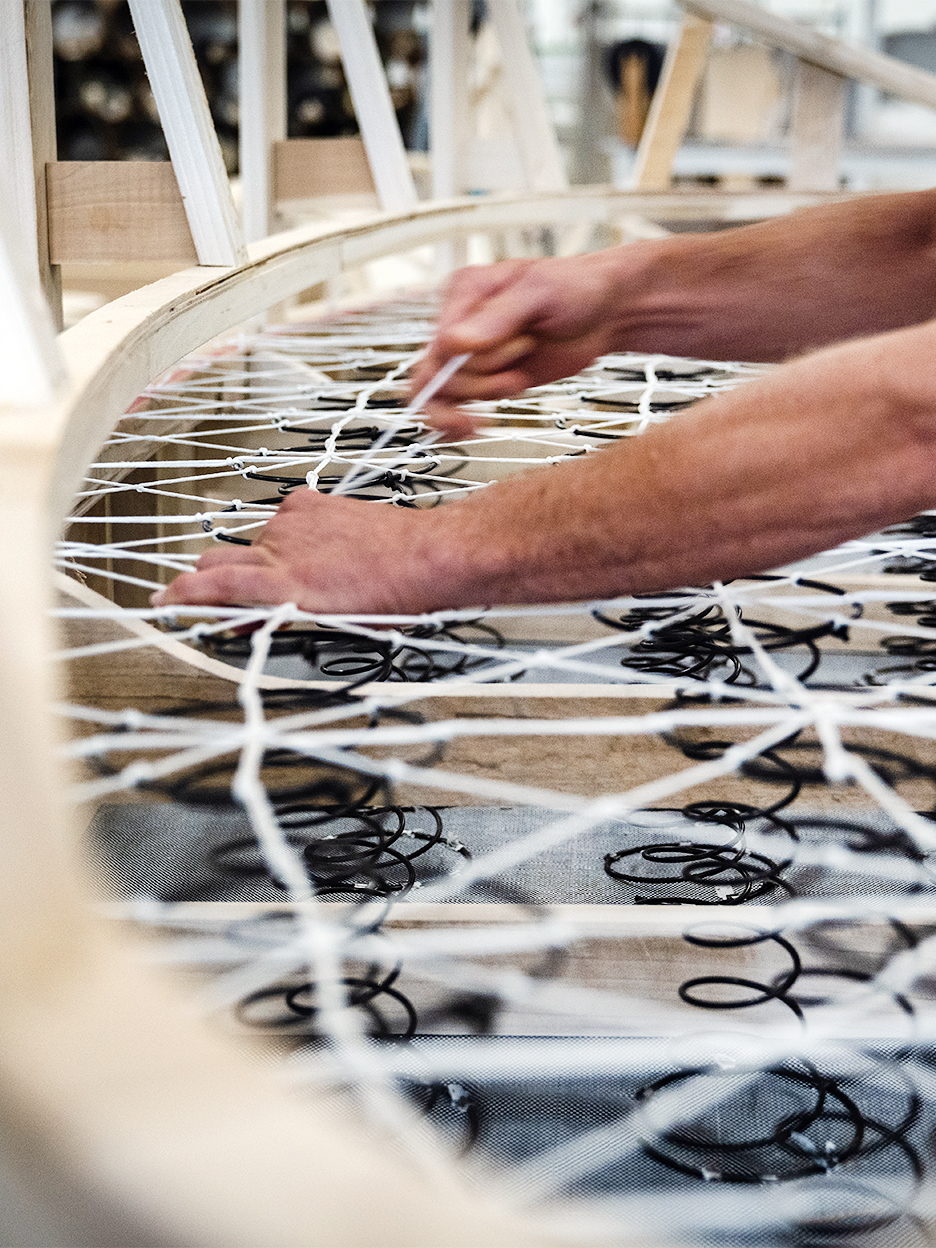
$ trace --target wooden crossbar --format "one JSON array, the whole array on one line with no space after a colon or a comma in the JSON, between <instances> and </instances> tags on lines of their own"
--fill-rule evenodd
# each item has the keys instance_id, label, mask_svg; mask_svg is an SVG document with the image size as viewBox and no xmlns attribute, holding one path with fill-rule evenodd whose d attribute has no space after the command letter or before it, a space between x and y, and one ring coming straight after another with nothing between
<instances>
[{"instance_id":1,"label":"wooden crossbar","mask_svg":"<svg viewBox=\"0 0 936 1248\"><path fill-rule=\"evenodd\" d=\"M783 50L833 73L865 83L895 95L904 100L936 108L936 76L893 58L866 48L856 47L775 15L748 0L679 0L687 11L706 20L730 23L761 39L772 47Z\"/></svg>"},{"instance_id":2,"label":"wooden crossbar","mask_svg":"<svg viewBox=\"0 0 936 1248\"><path fill-rule=\"evenodd\" d=\"M849 45L773 14L746 0L679 0L686 12L680 30L668 50L662 75L638 149L631 183L636 190L663 190L670 182L674 160L688 126L695 96L702 77L714 22L728 22L774 48L792 53L799 61L795 92L789 184L790 190L833 190L839 185L839 160L842 144L846 80L854 79L894 94L900 99L936 108L936 76L874 51Z\"/></svg>"}]
</instances>

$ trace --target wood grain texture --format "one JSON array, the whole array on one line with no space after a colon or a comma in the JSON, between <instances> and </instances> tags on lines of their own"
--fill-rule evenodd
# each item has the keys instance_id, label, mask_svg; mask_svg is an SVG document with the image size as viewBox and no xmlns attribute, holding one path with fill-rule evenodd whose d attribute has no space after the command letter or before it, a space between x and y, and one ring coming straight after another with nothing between
<instances>
[{"instance_id":1,"label":"wood grain texture","mask_svg":"<svg viewBox=\"0 0 936 1248\"><path fill-rule=\"evenodd\" d=\"M115 264L125 261L177 264L182 269L199 261L173 167L170 162L56 162L47 167L50 254L54 264L77 262Z\"/></svg>"},{"instance_id":2,"label":"wood grain texture","mask_svg":"<svg viewBox=\"0 0 936 1248\"><path fill-rule=\"evenodd\" d=\"M324 196L371 193L376 189L363 140L358 136L350 137L291 139L276 142L273 147L274 165L274 195L276 201L309 199Z\"/></svg>"}]
</instances>

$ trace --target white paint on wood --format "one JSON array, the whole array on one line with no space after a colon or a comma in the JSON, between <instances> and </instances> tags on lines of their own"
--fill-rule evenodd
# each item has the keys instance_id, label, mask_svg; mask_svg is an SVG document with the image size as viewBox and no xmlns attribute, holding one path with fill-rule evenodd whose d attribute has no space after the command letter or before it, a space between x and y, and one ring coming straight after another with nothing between
<instances>
[{"instance_id":1,"label":"white paint on wood","mask_svg":"<svg viewBox=\"0 0 936 1248\"><path fill-rule=\"evenodd\" d=\"M381 206L387 211L402 212L415 207L418 199L374 35L363 0L328 0L329 15L339 38L344 69L360 130L363 137Z\"/></svg>"},{"instance_id":2,"label":"white paint on wood","mask_svg":"<svg viewBox=\"0 0 936 1248\"><path fill-rule=\"evenodd\" d=\"M808 190L820 191L835 190L839 185L839 168L843 139L846 78L803 59L799 64L794 97L791 142L791 159L788 185L793 191Z\"/></svg>"},{"instance_id":3,"label":"white paint on wood","mask_svg":"<svg viewBox=\"0 0 936 1248\"><path fill-rule=\"evenodd\" d=\"M468 189L466 178L467 145L469 136L468 117L468 67L471 48L470 32L471 0L433 0L430 54L431 109L430 114L430 147L432 158L432 198L445 199L462 194Z\"/></svg>"},{"instance_id":4,"label":"white paint on wood","mask_svg":"<svg viewBox=\"0 0 936 1248\"><path fill-rule=\"evenodd\" d=\"M129 0L132 17L201 265L230 266L243 262L245 254L241 230L199 71L178 0Z\"/></svg>"},{"instance_id":5,"label":"white paint on wood","mask_svg":"<svg viewBox=\"0 0 936 1248\"><path fill-rule=\"evenodd\" d=\"M286 67L285 0L238 0L239 145L242 216L245 240L249 242L265 237L275 229L275 178L273 144L286 139Z\"/></svg>"},{"instance_id":6,"label":"white paint on wood","mask_svg":"<svg viewBox=\"0 0 936 1248\"><path fill-rule=\"evenodd\" d=\"M679 0L685 9L709 20L727 22L759 37L770 46L784 50L837 74L876 86L905 100L936 108L936 76L869 49L850 45L778 16L746 0Z\"/></svg>"},{"instance_id":7,"label":"white paint on wood","mask_svg":"<svg viewBox=\"0 0 936 1248\"><path fill-rule=\"evenodd\" d=\"M54 91L51 10L50 0L25 0L25 26L32 146L33 181L35 204L35 229L40 283L57 329L63 326L61 272L59 267L51 263L48 244L46 169L57 157L57 141Z\"/></svg>"},{"instance_id":8,"label":"white paint on wood","mask_svg":"<svg viewBox=\"0 0 936 1248\"><path fill-rule=\"evenodd\" d=\"M30 115L25 15L23 0L0 0L0 28L4 32L0 44L0 163L21 239L36 261L38 279L37 213L33 167L32 131Z\"/></svg>"},{"instance_id":9,"label":"white paint on wood","mask_svg":"<svg viewBox=\"0 0 936 1248\"><path fill-rule=\"evenodd\" d=\"M504 67L503 83L513 118L523 164L526 184L530 190L557 191L565 189L568 185L561 154L549 113L541 79L533 58L526 30L516 0L488 0L488 14L494 24L501 47Z\"/></svg>"},{"instance_id":10,"label":"white paint on wood","mask_svg":"<svg viewBox=\"0 0 936 1248\"><path fill-rule=\"evenodd\" d=\"M34 252L23 238L9 201L0 195L0 339L3 343L3 366L0 370L0 412L5 407L37 407L51 403L63 377L63 369L55 338L55 327L40 288L38 269L33 260Z\"/></svg>"},{"instance_id":11,"label":"white paint on wood","mask_svg":"<svg viewBox=\"0 0 936 1248\"><path fill-rule=\"evenodd\" d=\"M705 64L712 35L713 26L711 22L686 13L676 37L668 47L661 75L637 151L632 179L634 190L663 190L669 187L674 159L683 139L689 120L695 95Z\"/></svg>"}]
</instances>

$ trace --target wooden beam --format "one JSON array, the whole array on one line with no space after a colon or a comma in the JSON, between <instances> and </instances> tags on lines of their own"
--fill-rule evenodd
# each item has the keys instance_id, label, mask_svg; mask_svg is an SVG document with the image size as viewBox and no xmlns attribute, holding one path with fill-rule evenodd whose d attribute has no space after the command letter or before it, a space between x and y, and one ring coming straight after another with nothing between
<instances>
[{"instance_id":1,"label":"wooden beam","mask_svg":"<svg viewBox=\"0 0 936 1248\"><path fill-rule=\"evenodd\" d=\"M386 211L402 212L415 208L418 200L372 28L362 0L328 0L329 15L338 35L345 74L381 204Z\"/></svg>"},{"instance_id":2,"label":"wooden beam","mask_svg":"<svg viewBox=\"0 0 936 1248\"><path fill-rule=\"evenodd\" d=\"M74 262L109 264L125 261L172 262L183 268L197 264L199 260L174 170L170 162L93 162L58 162L47 166L50 254L55 264Z\"/></svg>"},{"instance_id":3,"label":"wooden beam","mask_svg":"<svg viewBox=\"0 0 936 1248\"><path fill-rule=\"evenodd\" d=\"M0 42L0 165L6 173L10 206L17 221L20 236L35 259L38 281L38 258L36 189L34 173L25 13L23 0L0 0L0 20L5 36Z\"/></svg>"},{"instance_id":4,"label":"wooden beam","mask_svg":"<svg viewBox=\"0 0 936 1248\"><path fill-rule=\"evenodd\" d=\"M711 39L713 23L686 13L676 38L668 47L659 85L654 94L647 120L637 152L632 181L633 188L639 190L665 190L670 186L673 163L689 122L695 94L700 81Z\"/></svg>"},{"instance_id":5,"label":"wooden beam","mask_svg":"<svg viewBox=\"0 0 936 1248\"><path fill-rule=\"evenodd\" d=\"M565 189L568 185L561 154L547 107L546 99L540 75L533 59L526 30L516 0L489 0L488 12L494 24L501 47L504 69L502 80L514 123L514 130L518 143L524 168L526 186L531 190L554 191Z\"/></svg>"},{"instance_id":6,"label":"wooden beam","mask_svg":"<svg viewBox=\"0 0 936 1248\"><path fill-rule=\"evenodd\" d=\"M839 168L843 139L846 78L805 60L800 60L794 96L791 142L791 162L787 185L794 191L831 191L839 188Z\"/></svg>"},{"instance_id":7,"label":"wooden beam","mask_svg":"<svg viewBox=\"0 0 936 1248\"><path fill-rule=\"evenodd\" d=\"M0 195L0 339L3 343L3 367L0 371L0 425L4 407L40 407L53 401L63 379L64 371L55 338L56 327L41 294L38 271L33 259L32 240L24 237L10 201Z\"/></svg>"},{"instance_id":8,"label":"wooden beam","mask_svg":"<svg viewBox=\"0 0 936 1248\"><path fill-rule=\"evenodd\" d=\"M376 188L363 141L360 137L290 139L275 143L273 149L273 184L275 201L310 199L323 196L372 193Z\"/></svg>"},{"instance_id":9,"label":"wooden beam","mask_svg":"<svg viewBox=\"0 0 936 1248\"><path fill-rule=\"evenodd\" d=\"M49 254L45 170L47 164L56 160L57 146L53 72L51 13L50 0L25 0L25 24L33 162L33 179L36 219L36 241L40 284L57 328L63 328L61 276L59 268L51 262Z\"/></svg>"},{"instance_id":10,"label":"wooden beam","mask_svg":"<svg viewBox=\"0 0 936 1248\"><path fill-rule=\"evenodd\" d=\"M866 83L893 94L904 100L936 108L936 76L877 52L847 44L780 17L746 0L679 0L687 11L707 20L727 22L755 35L770 46L784 50L834 73Z\"/></svg>"},{"instance_id":11,"label":"wooden beam","mask_svg":"<svg viewBox=\"0 0 936 1248\"><path fill-rule=\"evenodd\" d=\"M187 215L200 264L230 267L247 259L241 230L199 71L178 0L129 0L133 21Z\"/></svg>"},{"instance_id":12,"label":"wooden beam","mask_svg":"<svg viewBox=\"0 0 936 1248\"><path fill-rule=\"evenodd\" d=\"M238 0L239 143L242 215L245 240L255 241L270 234L275 229L274 144L286 140L286 61L285 0Z\"/></svg>"},{"instance_id":13,"label":"wooden beam","mask_svg":"<svg viewBox=\"0 0 936 1248\"><path fill-rule=\"evenodd\" d=\"M434 199L447 199L462 194L469 189L466 182L469 108L468 99L468 67L470 51L470 20L471 0L436 0L433 4L430 51L430 77L431 99L430 124L430 147L432 158L432 194Z\"/></svg>"}]
</instances>

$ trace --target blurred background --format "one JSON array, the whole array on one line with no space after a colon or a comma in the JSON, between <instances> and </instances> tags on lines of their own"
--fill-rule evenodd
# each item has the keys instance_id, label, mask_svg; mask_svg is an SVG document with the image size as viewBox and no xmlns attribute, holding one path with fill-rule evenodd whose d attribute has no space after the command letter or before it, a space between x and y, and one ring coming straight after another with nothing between
<instances>
[{"instance_id":1,"label":"blurred background","mask_svg":"<svg viewBox=\"0 0 936 1248\"><path fill-rule=\"evenodd\" d=\"M670 0L518 0L571 183L629 185L635 153L668 43L677 31L682 11ZM168 154L125 0L52 0L59 161L167 160ZM786 184L796 60L787 53L771 50L727 26L717 26L685 140L675 160L674 185L708 187L741 194ZM843 191L868 191L936 186L936 111L888 97L886 93L850 82L847 89L845 143L838 171ZM325 0L287 0L288 137L341 138L359 133ZM523 178L498 40L484 0L472 0L467 180L471 194L521 187ZM431 0L376 0L368 6L419 194L430 195L429 68ZM936 0L761 0L762 7L820 31L936 73ZM183 0L184 11L229 174L238 193L237 0ZM63 265L67 323L102 303L172 269L129 260L123 267ZM322 216L347 222L378 207L369 178L362 192L295 204L280 225ZM374 277L377 289L403 281L395 269L391 277ZM430 248L421 263L428 281L433 273Z\"/></svg>"},{"instance_id":2,"label":"blurred background","mask_svg":"<svg viewBox=\"0 0 936 1248\"><path fill-rule=\"evenodd\" d=\"M676 28L680 11L667 0L520 0L572 181L627 183L631 159L667 43ZM124 0L53 0L59 151L61 160L167 159L167 152ZM718 31L687 141L677 161L676 178L733 186L782 180L785 174L784 144L789 124L792 57L767 50L726 27ZM936 112L852 85L848 110L848 144L843 165L843 184L853 190L936 185ZM323 0L288 0L289 137L346 136L358 133L335 38ZM771 0L764 7L823 32L885 52L927 70L936 71L936 0ZM429 0L378 0L370 6L403 137L411 153L425 152L428 145L427 105L430 10ZM187 0L183 5L229 172L237 174L237 0ZM473 5L474 41L472 83L476 136L487 148L477 191L508 187L512 179L509 127L499 100L500 54L482 0Z\"/></svg>"}]
</instances>

